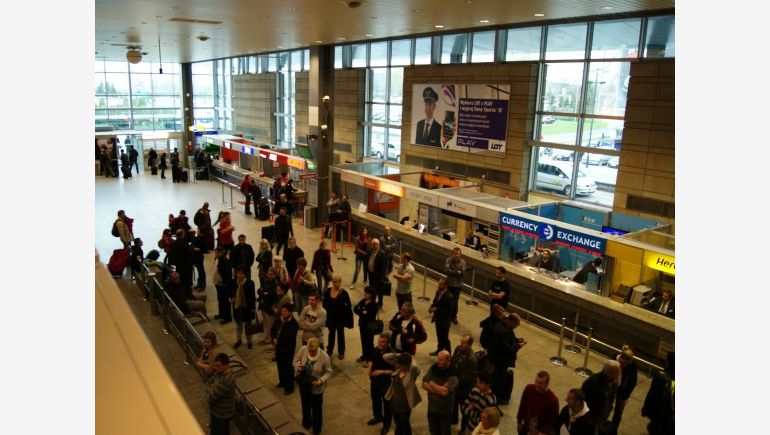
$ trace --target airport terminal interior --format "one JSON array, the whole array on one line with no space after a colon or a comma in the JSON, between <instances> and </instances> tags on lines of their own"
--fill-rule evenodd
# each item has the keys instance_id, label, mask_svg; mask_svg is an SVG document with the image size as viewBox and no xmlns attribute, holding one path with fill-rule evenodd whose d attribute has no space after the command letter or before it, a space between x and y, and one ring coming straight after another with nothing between
<instances>
[{"instance_id":1,"label":"airport terminal interior","mask_svg":"<svg viewBox=\"0 0 770 435\"><path fill-rule=\"evenodd\" d=\"M466 333L474 337L473 350L480 351L480 323L490 316L489 292L502 266L511 289L507 310L523 318L514 334L527 342L518 352L510 401L501 405L500 434L517 433L516 416L525 387L546 369L561 410L571 388L578 388L626 345L633 349L639 378L613 431L619 434L646 434L650 420L641 411L653 379L662 372L675 349L675 99L675 17L673 0L552 1L542 6L472 0L411 2L400 1L259 2L261 6L154 0L142 6L96 0L95 116L96 392L96 432L209 433L210 415L203 376L195 364L205 332L214 332L237 377L236 414L229 423L232 434L314 433L304 427L299 391L283 394L270 345L260 343L266 334L255 334L252 346L236 346L236 323L217 320L214 249L204 254L205 288L196 295L205 301L205 314L184 315L162 290L166 273L120 266L124 243L110 231L120 209L133 220L131 246L140 237L144 256L156 249L172 218L185 211L194 232L194 214L208 202L212 223L221 212L230 212L234 236L242 234L257 253L262 239L272 240L282 192L288 191L293 234L309 263L323 239L331 250L331 264L355 306L364 296L363 280L352 283L357 261L354 240L364 228L380 239L387 226L395 237L394 270L407 252L415 268L412 291L415 313L424 323L429 337L416 348L415 363L424 374L436 361L437 331L429 312L448 258L457 247L465 262L456 320L448 330L452 350ZM330 355L333 371L323 394L323 433L380 434L383 423L372 424L371 390L357 325L345 331L344 359L338 344ZM417 384L423 399L410 413L414 434L429 434L427 393ZM274 214L246 204L242 182L248 176ZM396 279L387 274L395 294L384 297L380 317L386 324L397 312ZM124 391L148 404L129 411L120 406ZM336 212L342 195L351 205L347 213ZM256 263L251 274L259 288Z\"/></svg>"}]
</instances>

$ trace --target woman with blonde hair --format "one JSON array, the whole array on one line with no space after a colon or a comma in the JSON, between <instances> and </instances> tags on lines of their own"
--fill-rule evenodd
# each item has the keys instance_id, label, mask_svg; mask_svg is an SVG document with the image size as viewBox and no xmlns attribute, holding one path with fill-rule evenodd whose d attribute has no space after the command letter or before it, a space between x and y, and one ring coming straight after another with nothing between
<instances>
[{"instance_id":1,"label":"woman with blonde hair","mask_svg":"<svg viewBox=\"0 0 770 435\"><path fill-rule=\"evenodd\" d=\"M259 246L259 251L255 259L258 264L258 276L260 280L260 285L266 277L267 271L272 265L273 256L270 245L267 239L262 239Z\"/></svg>"},{"instance_id":2,"label":"woman with blonde hair","mask_svg":"<svg viewBox=\"0 0 770 435\"><path fill-rule=\"evenodd\" d=\"M637 365L634 358L634 353L629 345L624 345L619 353L616 357L616 361L621 365L621 376L620 383L617 389L614 410L612 420L612 426L616 432L619 428L623 411L632 392L636 386L637 382Z\"/></svg>"},{"instance_id":3,"label":"woman with blonde hair","mask_svg":"<svg viewBox=\"0 0 770 435\"><path fill-rule=\"evenodd\" d=\"M309 431L312 427L314 435L320 434L322 428L322 413L323 395L326 381L332 376L332 368L329 356L325 351L319 348L319 344L316 338L310 338L305 346L301 347L295 354L293 362L295 379L299 385L302 410L302 426Z\"/></svg>"}]
</instances>

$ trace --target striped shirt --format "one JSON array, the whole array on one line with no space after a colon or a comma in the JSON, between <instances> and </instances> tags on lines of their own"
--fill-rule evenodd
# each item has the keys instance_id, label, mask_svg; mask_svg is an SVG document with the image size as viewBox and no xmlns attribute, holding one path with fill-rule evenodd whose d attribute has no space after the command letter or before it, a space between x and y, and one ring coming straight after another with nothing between
<instances>
[{"instance_id":1,"label":"striped shirt","mask_svg":"<svg viewBox=\"0 0 770 435\"><path fill-rule=\"evenodd\" d=\"M207 391L207 400L211 415L217 418L231 418L235 413L235 378L232 372L222 373L224 374L215 373L208 382Z\"/></svg>"},{"instance_id":2,"label":"striped shirt","mask_svg":"<svg viewBox=\"0 0 770 435\"><path fill-rule=\"evenodd\" d=\"M469 394L463 405L462 410L463 415L468 419L468 429L472 430L479 424L481 413L486 407L497 407L497 401L494 393L490 391L488 395L482 394L477 387L474 387ZM469 404L473 405L472 409L467 408Z\"/></svg>"}]
</instances>

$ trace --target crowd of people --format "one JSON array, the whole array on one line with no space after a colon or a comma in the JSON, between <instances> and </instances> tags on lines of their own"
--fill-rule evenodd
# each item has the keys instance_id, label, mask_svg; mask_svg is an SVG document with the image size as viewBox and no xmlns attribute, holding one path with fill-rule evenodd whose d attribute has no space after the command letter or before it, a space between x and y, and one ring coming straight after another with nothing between
<instances>
[{"instance_id":1,"label":"crowd of people","mask_svg":"<svg viewBox=\"0 0 770 435\"><path fill-rule=\"evenodd\" d=\"M169 216L169 227L163 231L157 249L144 256L140 239L133 237L133 221L121 210L115 223L117 236L136 264L143 263L161 275L164 289L182 313L198 312L207 317L206 302L207 275L215 288L219 323L236 322L233 348L254 349L253 324L263 324L263 337L258 342L274 355L280 389L290 396L298 385L302 407L302 425L316 435L322 431L323 396L327 383L333 378L335 349L338 361L346 355L346 330L358 327L362 353L355 361L366 366L370 384L372 417L367 425L382 424L381 433L411 434L411 412L426 396L429 433L448 435L453 425L462 434L495 434L502 414L500 407L511 402L517 356L526 341L515 334L522 318L507 308L511 291L504 267L497 268L496 279L488 290L490 313L478 326L479 349L474 349L474 334L466 333L453 349L448 334L457 321L459 296L467 266L458 247L444 263L445 277L439 278L426 320L417 315L411 298L415 272L410 253L402 253L395 268L393 262L397 242L387 226L381 237L372 237L364 226L355 240L355 268L349 288L343 287L343 277L334 270L331 253L324 239L310 257L306 256L291 233L259 241L256 252L242 232L234 239L235 230L229 212L220 212L212 225L208 202L203 204L193 217L194 231L184 211ZM605 363L602 371L591 376L580 386L567 391L561 411L558 398L549 387L552 375L543 370L524 388L515 417L518 434L616 434L626 404L637 383L633 350L627 345L617 357ZM232 376L227 365L227 355L218 352L216 335L205 335L203 353L194 364L207 374L212 434L227 433L223 422L232 417L229 395L234 393ZM667 370L655 377L642 412L651 419L649 429L652 434L673 434L673 398L666 405L666 395L673 396L673 354ZM430 333L435 333L437 348L428 354L436 360L424 373L415 363L415 355ZM391 279L395 280L397 311L389 320L379 319L384 297L391 295ZM349 290L354 288L362 268L363 297L354 304ZM203 258L214 250L214 269L206 274ZM289 194L280 192L277 203L285 202ZM286 206L279 208L279 216L288 215ZM261 203L261 195L252 202Z\"/></svg>"}]
</instances>

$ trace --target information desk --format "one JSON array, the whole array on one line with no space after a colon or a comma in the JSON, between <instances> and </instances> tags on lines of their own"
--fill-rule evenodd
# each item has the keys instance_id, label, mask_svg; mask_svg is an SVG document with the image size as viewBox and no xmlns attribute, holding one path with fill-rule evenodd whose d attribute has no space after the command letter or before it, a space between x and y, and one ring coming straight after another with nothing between
<instances>
[{"instance_id":1,"label":"information desk","mask_svg":"<svg viewBox=\"0 0 770 435\"><path fill-rule=\"evenodd\" d=\"M502 266L508 271L507 276L512 288L510 299L511 303L560 324L562 316L567 318L567 327L571 326L578 312L579 333L585 333L587 327L593 327L593 337L619 349L624 344L631 344L640 357L653 361L660 361L661 349L670 349L674 343L674 320L632 305L620 303L587 291L584 285L578 284L565 277L555 279L524 264L512 264L490 258L483 258L480 252L429 234L420 234L415 230L406 231L403 225L353 208L350 216L355 226L365 225L369 230L371 238L381 236L385 225L392 227L394 237L402 242L402 251L411 253L415 263L427 263L428 267L442 272L445 261L455 247L460 247L467 268L475 268L475 298L487 302L486 293L494 279L495 268ZM558 334L558 328L533 316L522 315L528 320ZM471 285L472 274L466 273L464 284ZM433 297L433 291L427 288L426 296ZM602 351L595 343L591 348ZM462 288L467 295L470 288ZM422 267L416 266L418 272L422 272ZM358 229L354 228L353 234L358 234ZM467 325L473 330L474 325Z\"/></svg>"}]
</instances>

